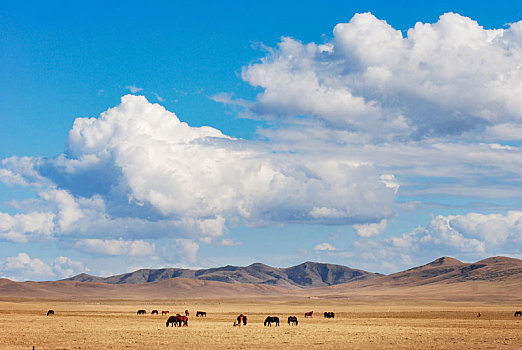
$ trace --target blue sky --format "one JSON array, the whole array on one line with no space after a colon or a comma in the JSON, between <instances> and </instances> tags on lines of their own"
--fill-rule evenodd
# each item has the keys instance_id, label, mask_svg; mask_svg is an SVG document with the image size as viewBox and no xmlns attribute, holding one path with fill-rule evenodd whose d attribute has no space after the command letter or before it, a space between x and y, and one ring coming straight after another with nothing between
<instances>
[{"instance_id":1,"label":"blue sky","mask_svg":"<svg viewBox=\"0 0 522 350\"><path fill-rule=\"evenodd\" d=\"M388 274L447 254L469 262L493 255L522 256L522 209L521 172L522 111L518 102L522 93L522 4L512 1L441 1L432 3L363 1L315 1L132 2L29 2L5 1L0 10L0 138L0 276L21 280L58 279L82 272L103 275L119 273L142 267L244 265L259 261L276 266L287 266L309 260L338 263Z\"/></svg>"}]
</instances>

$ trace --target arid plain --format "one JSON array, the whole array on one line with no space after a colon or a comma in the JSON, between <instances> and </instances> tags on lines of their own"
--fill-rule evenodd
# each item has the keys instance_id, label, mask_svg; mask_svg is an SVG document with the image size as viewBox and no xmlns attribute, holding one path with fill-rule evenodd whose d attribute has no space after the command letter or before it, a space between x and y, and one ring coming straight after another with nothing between
<instances>
[{"instance_id":1,"label":"arid plain","mask_svg":"<svg viewBox=\"0 0 522 350\"><path fill-rule=\"evenodd\" d=\"M5 349L89 349L287 349L294 348L351 349L522 349L522 317L514 317L514 312L522 309L522 262L516 259L492 258L472 264L464 264L454 259L444 258L423 266L391 275L319 288L287 288L247 283L228 283L177 278L151 283L131 284L67 281L19 283L0 279L0 348ZM188 327L166 327L167 316L161 315L161 310L169 310L170 314L181 313L186 309L190 311ZM264 327L263 322L267 315L280 317L280 327ZM248 316L248 326L234 327L233 322L240 312ZM299 326L288 326L287 319L292 314L299 318ZM335 319L324 319L324 311L335 311ZM206 318L194 317L197 310L208 312ZM314 310L313 318L305 318L303 313ZM48 309L55 310L55 316L45 316ZM148 310L146 315L136 315L138 309ZM160 315L151 315L153 309L160 310Z\"/></svg>"},{"instance_id":2,"label":"arid plain","mask_svg":"<svg viewBox=\"0 0 522 350\"><path fill-rule=\"evenodd\" d=\"M265 300L261 299L237 301L226 300L160 301L94 301L74 302L52 301L4 301L0 303L0 335L3 349L65 349L165 349L172 348L201 349L282 349L293 348L364 349L520 349L522 342L522 318L513 318L514 305L504 304L417 302L412 303L382 302L361 302L346 300L313 300L300 298L289 300ZM151 315L150 310L156 309L180 313L188 307L193 316L197 308L208 312L207 318L189 316L189 327L165 327L167 316ZM280 327L263 327L263 320L268 315L278 315L281 320ZM247 313L248 326L234 327L233 322L238 313ZM299 319L299 326L289 326L285 319L290 315L296 315ZM323 319L322 311L336 310L336 319ZM314 310L314 318L304 318L304 311ZM141 316L135 315L138 308L145 308L148 314ZM53 308L57 314L48 317L44 314L48 308Z\"/></svg>"}]
</instances>

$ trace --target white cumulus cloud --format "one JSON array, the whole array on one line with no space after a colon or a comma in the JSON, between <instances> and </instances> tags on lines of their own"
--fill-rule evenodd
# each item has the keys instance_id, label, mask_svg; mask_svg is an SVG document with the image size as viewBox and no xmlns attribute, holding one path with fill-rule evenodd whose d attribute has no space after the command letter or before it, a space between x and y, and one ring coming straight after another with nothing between
<instances>
[{"instance_id":1,"label":"white cumulus cloud","mask_svg":"<svg viewBox=\"0 0 522 350\"><path fill-rule=\"evenodd\" d=\"M505 29L486 30L472 19L453 13L443 14L436 23L418 23L407 31L406 36L383 20L378 19L370 13L357 14L347 23L340 23L335 26L332 39L325 44L303 43L287 36L263 59L244 68L243 79L253 85L263 88L252 111L262 115L287 118L304 115L315 118L333 127L365 133L377 139L403 138L417 138L436 135L453 135L489 127L491 132L513 138L505 131L494 126L507 123L516 124L519 129L522 122L522 107L518 101L522 91L522 70L520 64L522 60L522 21L508 25Z\"/></svg>"},{"instance_id":2,"label":"white cumulus cloud","mask_svg":"<svg viewBox=\"0 0 522 350\"><path fill-rule=\"evenodd\" d=\"M293 223L352 224L381 220L394 214L396 189L383 180L370 163L349 161L339 157L321 157L274 152L257 143L232 138L211 127L190 127L160 105L150 103L142 96L126 95L121 104L102 113L99 118L77 118L69 134L66 152L54 158L10 158L3 161L0 178L5 184L28 186L36 191L38 199L11 202L24 214L7 215L0 232L2 239L23 241L34 237L37 233L50 238L74 240L72 245L84 251L113 255L140 254L131 247L139 241L148 253L152 249L142 240L164 237L207 243L214 242L227 231L227 226L252 226ZM41 217L40 222L28 226L29 218L15 215Z\"/></svg>"}]
</instances>

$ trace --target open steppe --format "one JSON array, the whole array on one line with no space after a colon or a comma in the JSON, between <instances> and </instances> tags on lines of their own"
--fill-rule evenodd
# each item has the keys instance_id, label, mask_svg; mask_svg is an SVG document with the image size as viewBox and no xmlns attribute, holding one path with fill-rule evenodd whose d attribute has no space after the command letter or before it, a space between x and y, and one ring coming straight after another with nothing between
<instances>
[{"instance_id":1,"label":"open steppe","mask_svg":"<svg viewBox=\"0 0 522 350\"><path fill-rule=\"evenodd\" d=\"M39 282L15 282L0 278L0 349L114 349L310 349L522 349L522 317L514 318L514 312L522 309L522 260L498 256L467 264L451 258L444 257L427 264L390 275L354 280L350 282L312 288L299 288L296 282L307 281L308 286L321 285L320 281L330 281L331 269L318 274L317 264L305 263L295 275L263 266L260 274L255 264L246 269L227 267L211 274L219 279L228 278L273 275L265 272L282 273L283 283L276 285L261 283L236 283L188 278L171 278L145 283L109 283L72 280ZM169 310L172 315L190 309L189 327L165 327L167 316L151 315L152 309ZM263 321L268 315L280 317L281 327L263 327ZM234 320L239 313L248 315L249 324L245 327L233 327ZM289 315L297 315L299 326L289 326L286 321ZM148 278L156 271L143 270L128 276L133 277L144 275ZM335 311L336 319L323 319L324 311ZM195 318L196 310L207 311L208 318ZM303 313L314 310L314 317L305 319ZM137 309L147 309L147 315L137 316ZM56 310L54 316L45 316L48 309Z\"/></svg>"},{"instance_id":2,"label":"open steppe","mask_svg":"<svg viewBox=\"0 0 522 350\"><path fill-rule=\"evenodd\" d=\"M298 297L294 298L263 298L236 300L215 300L211 299L140 301L121 300L73 301L12 299L0 301L0 340L2 349L72 349L167 349L174 348L197 349L288 349L292 348L351 349L520 349L522 345L522 318L513 318L514 311L522 308L512 303L479 303L425 301L401 302L358 300L342 298L314 299ZM168 310L172 313L190 309L189 327L165 328L166 316L150 314L151 309ZM279 316L281 320L281 327L263 327L263 320L268 315ZM247 313L249 321L247 327L233 327L233 322L238 313ZM290 314L299 317L299 324L296 328L287 324L286 319ZM321 314L325 311L336 311L336 319L324 319ZM208 312L208 318L194 318L196 309ZM136 316L137 309L147 309L147 315ZM305 319L304 312L314 310L314 317ZM57 314L48 317L44 314L49 309L54 309ZM476 318L479 311L483 316Z\"/></svg>"}]
</instances>

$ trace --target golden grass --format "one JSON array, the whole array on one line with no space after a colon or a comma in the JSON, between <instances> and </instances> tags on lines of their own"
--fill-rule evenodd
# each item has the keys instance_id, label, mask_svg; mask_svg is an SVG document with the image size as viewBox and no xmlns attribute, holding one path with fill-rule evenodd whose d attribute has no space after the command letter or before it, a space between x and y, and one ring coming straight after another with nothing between
<instances>
[{"instance_id":1,"label":"golden grass","mask_svg":"<svg viewBox=\"0 0 522 350\"><path fill-rule=\"evenodd\" d=\"M36 300L32 301L20 300L0 301L0 348L5 349L70 349L168 349L172 348L201 349L376 349L520 349L522 345L522 318L513 318L514 311L522 308L508 304L451 303L437 302L370 302L345 300L315 300L302 298L273 300L263 299L234 301L222 300L160 301L81 301L76 302ZM151 309L168 310L172 313L181 312L187 308L191 310L188 328L165 328L166 316L150 315ZM262 323L267 315L280 316L281 327L264 327ZM249 324L245 327L233 327L233 321L240 312L248 314ZM286 321L288 315L297 315L300 325L296 327L289 326ZM336 318L332 320L322 319L323 311L336 311ZM195 318L196 309L208 312L208 318ZM314 310L313 319L304 319L304 312ZM137 316L136 311L142 308L147 310L147 316ZM45 316L47 309L55 309L55 316ZM475 317L480 310L482 317Z\"/></svg>"}]
</instances>

